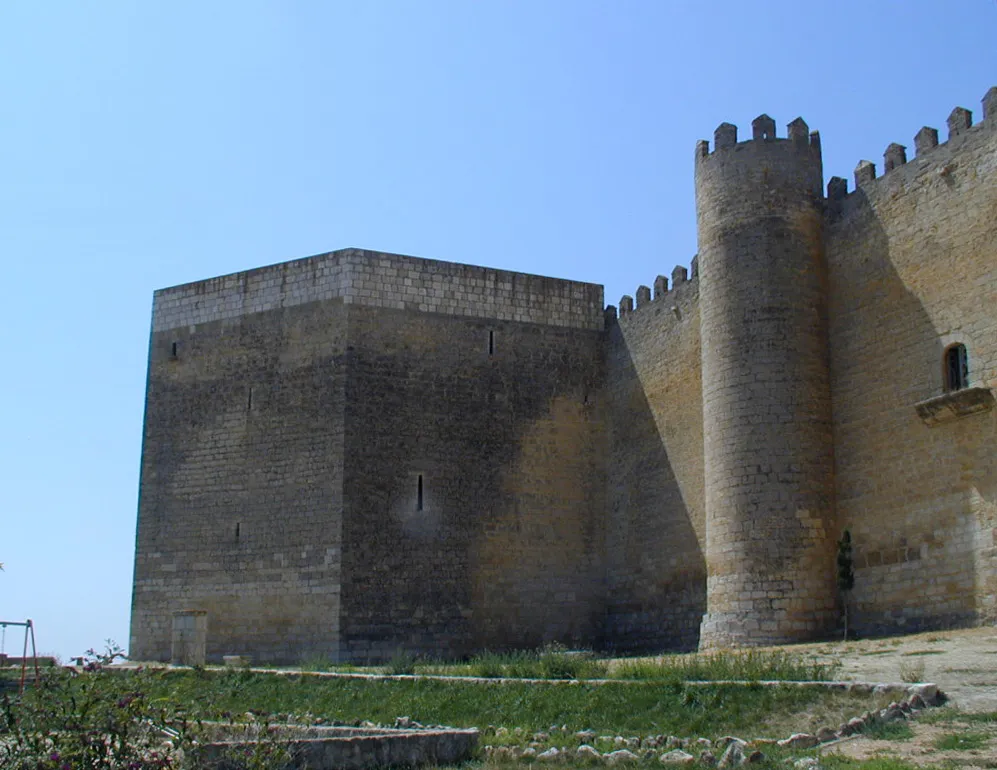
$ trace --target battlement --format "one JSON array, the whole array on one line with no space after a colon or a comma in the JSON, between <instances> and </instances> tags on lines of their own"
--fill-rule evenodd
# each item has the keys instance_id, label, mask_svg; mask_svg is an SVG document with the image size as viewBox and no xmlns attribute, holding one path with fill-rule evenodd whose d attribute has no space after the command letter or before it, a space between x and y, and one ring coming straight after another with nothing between
<instances>
[{"instance_id":1,"label":"battlement","mask_svg":"<svg viewBox=\"0 0 997 770\"><path fill-rule=\"evenodd\" d=\"M619 302L619 319L656 307L660 310L667 302L672 301L672 314L682 319L675 301L685 299L692 286L698 282L698 257L693 257L689 268L680 265L673 268L671 276L671 288L669 288L669 278L663 275L658 275L653 282L653 296L651 287L644 285L639 286L635 292L636 300L630 295L624 295ZM607 326L617 319L617 308L611 305L606 307L606 320Z\"/></svg>"},{"instance_id":2,"label":"battlement","mask_svg":"<svg viewBox=\"0 0 997 770\"><path fill-rule=\"evenodd\" d=\"M785 146L820 157L821 148L819 132L815 131L811 132L805 121L798 117L788 124L786 138L778 138L774 119L764 113L752 121L752 139L738 142L738 126L725 122L720 124L714 131L713 153L710 149L710 143L706 140L700 140L696 146L696 162L716 154L728 151L762 151L777 146L781 151Z\"/></svg>"},{"instance_id":3,"label":"battlement","mask_svg":"<svg viewBox=\"0 0 997 770\"><path fill-rule=\"evenodd\" d=\"M154 293L153 332L215 321L235 319L250 314L318 301L337 300L351 304L597 330L603 329L603 289L600 285L359 249L341 250L160 290Z\"/></svg>"},{"instance_id":4,"label":"battlement","mask_svg":"<svg viewBox=\"0 0 997 770\"><path fill-rule=\"evenodd\" d=\"M923 170L924 163L940 160L943 153L937 152L941 148L949 149L949 154L957 151L967 142L984 132L991 131L997 126L997 85L989 89L982 99L982 121L974 126L972 111L960 106L954 107L947 119L948 138L946 142L940 144L938 129L928 126L923 127L913 136L918 173ZM848 195L894 174L908 164L907 147L896 142L889 144L884 152L883 175L878 177L875 163L866 159L860 160L853 172L855 189L849 192L847 179L835 176L828 181L827 196L833 209ZM944 172L947 166L943 164L939 171ZM952 159L946 155L945 164Z\"/></svg>"}]
</instances>

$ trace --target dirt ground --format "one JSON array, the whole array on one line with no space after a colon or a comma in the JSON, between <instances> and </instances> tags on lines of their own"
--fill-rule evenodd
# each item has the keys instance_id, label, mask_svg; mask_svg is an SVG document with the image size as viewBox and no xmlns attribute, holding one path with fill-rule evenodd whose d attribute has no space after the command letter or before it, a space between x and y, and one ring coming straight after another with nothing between
<instances>
[{"instance_id":1,"label":"dirt ground","mask_svg":"<svg viewBox=\"0 0 997 770\"><path fill-rule=\"evenodd\" d=\"M838 679L877 682L920 681L936 683L949 699L946 707L929 710L910 722L913 737L896 740L876 740L863 736L851 738L827 747L824 752L837 752L856 759L884 756L904 759L917 765L939 765L962 768L997 768L997 628L984 628L933 632L893 638L805 645L792 648L826 661L840 662Z\"/></svg>"}]
</instances>

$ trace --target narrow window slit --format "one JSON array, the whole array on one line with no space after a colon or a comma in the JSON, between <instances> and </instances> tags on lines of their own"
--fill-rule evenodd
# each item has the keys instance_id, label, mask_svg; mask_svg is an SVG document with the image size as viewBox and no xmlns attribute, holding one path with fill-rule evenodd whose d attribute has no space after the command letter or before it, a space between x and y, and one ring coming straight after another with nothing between
<instances>
[{"instance_id":1,"label":"narrow window slit","mask_svg":"<svg viewBox=\"0 0 997 770\"><path fill-rule=\"evenodd\" d=\"M239 540L241 529L241 523L237 522L235 526L235 538Z\"/></svg>"},{"instance_id":2,"label":"narrow window slit","mask_svg":"<svg viewBox=\"0 0 997 770\"><path fill-rule=\"evenodd\" d=\"M171 358L176 359L178 354L178 344L175 340L171 345Z\"/></svg>"},{"instance_id":3,"label":"narrow window slit","mask_svg":"<svg viewBox=\"0 0 997 770\"><path fill-rule=\"evenodd\" d=\"M417 511L424 511L424 484L423 475L419 473L417 484Z\"/></svg>"},{"instance_id":4,"label":"narrow window slit","mask_svg":"<svg viewBox=\"0 0 997 770\"><path fill-rule=\"evenodd\" d=\"M945 350L945 383L947 391L956 391L968 387L968 360L966 348L961 344L954 344Z\"/></svg>"},{"instance_id":5,"label":"narrow window slit","mask_svg":"<svg viewBox=\"0 0 997 770\"><path fill-rule=\"evenodd\" d=\"M494 330L490 330L489 333L488 354L490 356L494 355L495 349L495 334Z\"/></svg>"},{"instance_id":6,"label":"narrow window slit","mask_svg":"<svg viewBox=\"0 0 997 770\"><path fill-rule=\"evenodd\" d=\"M253 389L251 386L248 390L248 395L247 410L251 411L253 404Z\"/></svg>"}]
</instances>

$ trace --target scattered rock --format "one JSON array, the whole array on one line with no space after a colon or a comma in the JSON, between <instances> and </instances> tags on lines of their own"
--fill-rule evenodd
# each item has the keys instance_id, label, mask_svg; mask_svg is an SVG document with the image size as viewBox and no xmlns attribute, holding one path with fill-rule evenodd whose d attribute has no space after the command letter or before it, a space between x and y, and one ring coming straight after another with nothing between
<instances>
[{"instance_id":1,"label":"scattered rock","mask_svg":"<svg viewBox=\"0 0 997 770\"><path fill-rule=\"evenodd\" d=\"M685 748L686 742L685 740L677 736L669 735L666 739L665 744L666 748L673 749L681 749Z\"/></svg>"},{"instance_id":2,"label":"scattered rock","mask_svg":"<svg viewBox=\"0 0 997 770\"><path fill-rule=\"evenodd\" d=\"M921 695L917 694L912 694L907 701L907 702L911 709L916 710L921 710L927 708L927 705Z\"/></svg>"},{"instance_id":3,"label":"scattered rock","mask_svg":"<svg viewBox=\"0 0 997 770\"><path fill-rule=\"evenodd\" d=\"M806 757L796 760L793 764L794 770L819 770L820 767L818 758L814 757Z\"/></svg>"},{"instance_id":4,"label":"scattered rock","mask_svg":"<svg viewBox=\"0 0 997 770\"><path fill-rule=\"evenodd\" d=\"M406 715L401 717L397 717L394 723L395 728L410 728L412 725L412 719ZM495 734L498 734L497 730Z\"/></svg>"},{"instance_id":5,"label":"scattered rock","mask_svg":"<svg viewBox=\"0 0 997 770\"><path fill-rule=\"evenodd\" d=\"M495 733L496 737L505 737L509 735L509 731L507 727L501 726L495 729ZM396 727L398 725L396 719ZM407 717L402 719L408 719Z\"/></svg>"},{"instance_id":6,"label":"scattered rock","mask_svg":"<svg viewBox=\"0 0 997 770\"><path fill-rule=\"evenodd\" d=\"M764 753L759 750L753 750L745 759L746 764L753 764L762 762L766 759Z\"/></svg>"},{"instance_id":7,"label":"scattered rock","mask_svg":"<svg viewBox=\"0 0 997 770\"><path fill-rule=\"evenodd\" d=\"M734 736L727 735L717 739L715 746L719 749L724 749L732 743L736 742L746 746L746 741Z\"/></svg>"},{"instance_id":8,"label":"scattered rock","mask_svg":"<svg viewBox=\"0 0 997 770\"><path fill-rule=\"evenodd\" d=\"M890 706L879 711L878 714L879 719L885 722L893 721L906 718L903 712L896 704L891 704Z\"/></svg>"},{"instance_id":9,"label":"scattered rock","mask_svg":"<svg viewBox=\"0 0 997 770\"><path fill-rule=\"evenodd\" d=\"M935 703L939 693L938 689L936 684L925 683L915 685L908 688L907 692L908 696L919 695L925 703L930 704Z\"/></svg>"},{"instance_id":10,"label":"scattered rock","mask_svg":"<svg viewBox=\"0 0 997 770\"><path fill-rule=\"evenodd\" d=\"M524 749L520 752L519 757L524 759L535 758L537 755L536 749L529 747Z\"/></svg>"},{"instance_id":11,"label":"scattered rock","mask_svg":"<svg viewBox=\"0 0 997 770\"><path fill-rule=\"evenodd\" d=\"M621 749L605 755L606 762L612 765L623 763L634 762L639 761L639 757L629 750Z\"/></svg>"},{"instance_id":12,"label":"scattered rock","mask_svg":"<svg viewBox=\"0 0 997 770\"><path fill-rule=\"evenodd\" d=\"M836 739L836 735L835 731L827 727L821 727L816 734L818 740L822 743L830 742Z\"/></svg>"},{"instance_id":13,"label":"scattered rock","mask_svg":"<svg viewBox=\"0 0 997 770\"><path fill-rule=\"evenodd\" d=\"M706 750L712 748L712 741L706 738L701 737L696 739L694 743L698 748Z\"/></svg>"},{"instance_id":14,"label":"scattered rock","mask_svg":"<svg viewBox=\"0 0 997 770\"><path fill-rule=\"evenodd\" d=\"M513 751L512 752L508 746L499 746L497 747L492 747L490 754L492 758L498 761L506 761L515 759L515 755Z\"/></svg>"},{"instance_id":15,"label":"scattered rock","mask_svg":"<svg viewBox=\"0 0 997 770\"><path fill-rule=\"evenodd\" d=\"M575 753L578 758L583 759L601 759L601 753L591 745L583 744L578 747Z\"/></svg>"},{"instance_id":16,"label":"scattered rock","mask_svg":"<svg viewBox=\"0 0 997 770\"><path fill-rule=\"evenodd\" d=\"M641 751L640 755L641 761L646 762L652 761L655 757L655 751L649 748Z\"/></svg>"},{"instance_id":17,"label":"scattered rock","mask_svg":"<svg viewBox=\"0 0 997 770\"><path fill-rule=\"evenodd\" d=\"M662 764L686 767L693 765L696 761L694 756L680 749L675 749L660 756L659 760Z\"/></svg>"},{"instance_id":18,"label":"scattered rock","mask_svg":"<svg viewBox=\"0 0 997 770\"><path fill-rule=\"evenodd\" d=\"M846 723L842 724L838 732L843 736L848 736L856 733L862 730L865 724L863 720L857 717L851 719Z\"/></svg>"},{"instance_id":19,"label":"scattered rock","mask_svg":"<svg viewBox=\"0 0 997 770\"><path fill-rule=\"evenodd\" d=\"M555 761L560 758L561 752L557 747L552 747L537 755L537 761Z\"/></svg>"},{"instance_id":20,"label":"scattered rock","mask_svg":"<svg viewBox=\"0 0 997 770\"><path fill-rule=\"evenodd\" d=\"M549 734L545 732L538 732L533 735L533 740L541 743L545 742L549 740Z\"/></svg>"},{"instance_id":21,"label":"scattered rock","mask_svg":"<svg viewBox=\"0 0 997 770\"><path fill-rule=\"evenodd\" d=\"M364 720L358 725L362 728L377 728L378 726L377 724L367 720ZM414 721L411 726L415 726Z\"/></svg>"},{"instance_id":22,"label":"scattered rock","mask_svg":"<svg viewBox=\"0 0 997 770\"><path fill-rule=\"evenodd\" d=\"M699 762L706 767L712 767L716 765L717 761L716 757L712 751L706 750L700 754Z\"/></svg>"},{"instance_id":23,"label":"scattered rock","mask_svg":"<svg viewBox=\"0 0 997 770\"><path fill-rule=\"evenodd\" d=\"M815 735L804 733L796 733L785 739L777 741L778 746L784 748L804 749L816 746L820 743L819 739Z\"/></svg>"},{"instance_id":24,"label":"scattered rock","mask_svg":"<svg viewBox=\"0 0 997 770\"><path fill-rule=\"evenodd\" d=\"M626 738L625 744L627 748L632 750L640 748L641 744L641 741L639 737L634 736Z\"/></svg>"},{"instance_id":25,"label":"scattered rock","mask_svg":"<svg viewBox=\"0 0 997 770\"><path fill-rule=\"evenodd\" d=\"M626 742L622 736L614 736L613 741L614 745L619 746L624 746Z\"/></svg>"},{"instance_id":26,"label":"scattered rock","mask_svg":"<svg viewBox=\"0 0 997 770\"><path fill-rule=\"evenodd\" d=\"M745 757L743 747L746 745L744 741L736 740L730 742L720 759L717 766L720 768L734 768L739 767L745 763Z\"/></svg>"},{"instance_id":27,"label":"scattered rock","mask_svg":"<svg viewBox=\"0 0 997 770\"><path fill-rule=\"evenodd\" d=\"M595 732L591 730L582 730L575 733L575 737L580 740L586 742L594 740L596 736Z\"/></svg>"}]
</instances>

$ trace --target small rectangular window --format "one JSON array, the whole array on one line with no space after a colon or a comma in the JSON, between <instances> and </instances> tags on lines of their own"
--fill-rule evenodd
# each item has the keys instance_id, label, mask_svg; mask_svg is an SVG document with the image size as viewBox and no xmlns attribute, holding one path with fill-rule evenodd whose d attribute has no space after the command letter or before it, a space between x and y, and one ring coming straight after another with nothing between
<instances>
[{"instance_id":1,"label":"small rectangular window","mask_svg":"<svg viewBox=\"0 0 997 770\"><path fill-rule=\"evenodd\" d=\"M495 334L494 330L489 330L488 352L489 356L493 356L495 352Z\"/></svg>"},{"instance_id":2,"label":"small rectangular window","mask_svg":"<svg viewBox=\"0 0 997 770\"><path fill-rule=\"evenodd\" d=\"M235 526L235 539L239 539L241 531L241 523L237 522Z\"/></svg>"},{"instance_id":3,"label":"small rectangular window","mask_svg":"<svg viewBox=\"0 0 997 770\"><path fill-rule=\"evenodd\" d=\"M968 358L965 346L961 344L954 344L945 351L945 384L948 391L960 390L968 387Z\"/></svg>"},{"instance_id":4,"label":"small rectangular window","mask_svg":"<svg viewBox=\"0 0 997 770\"><path fill-rule=\"evenodd\" d=\"M416 510L420 512L424 510L424 484L423 475L419 473L417 484L417 503Z\"/></svg>"},{"instance_id":5,"label":"small rectangular window","mask_svg":"<svg viewBox=\"0 0 997 770\"><path fill-rule=\"evenodd\" d=\"M178 356L178 342L174 341L171 344L171 358L176 359Z\"/></svg>"}]
</instances>

